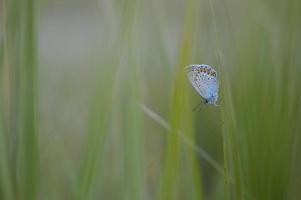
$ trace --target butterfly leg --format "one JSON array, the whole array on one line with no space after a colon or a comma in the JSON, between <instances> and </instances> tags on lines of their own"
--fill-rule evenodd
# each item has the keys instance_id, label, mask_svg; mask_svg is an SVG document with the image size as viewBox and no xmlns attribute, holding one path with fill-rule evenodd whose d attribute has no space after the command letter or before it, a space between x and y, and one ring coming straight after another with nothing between
<instances>
[{"instance_id":1,"label":"butterfly leg","mask_svg":"<svg viewBox=\"0 0 301 200\"><path fill-rule=\"evenodd\" d=\"M221 106L215 103L213 104L216 106Z\"/></svg>"}]
</instances>

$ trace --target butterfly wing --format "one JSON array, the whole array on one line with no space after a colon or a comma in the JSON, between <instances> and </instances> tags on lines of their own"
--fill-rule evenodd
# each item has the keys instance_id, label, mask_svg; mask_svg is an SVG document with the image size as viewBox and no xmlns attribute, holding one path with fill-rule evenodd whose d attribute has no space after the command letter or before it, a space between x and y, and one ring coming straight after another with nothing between
<instances>
[{"instance_id":1,"label":"butterfly wing","mask_svg":"<svg viewBox=\"0 0 301 200\"><path fill-rule=\"evenodd\" d=\"M218 83L217 74L215 70L211 67L208 65L202 64L200 65L189 65L187 68L188 71L187 74L190 81L193 86L197 91L200 95L206 99L212 98L213 96L217 96L218 92Z\"/></svg>"}]
</instances>

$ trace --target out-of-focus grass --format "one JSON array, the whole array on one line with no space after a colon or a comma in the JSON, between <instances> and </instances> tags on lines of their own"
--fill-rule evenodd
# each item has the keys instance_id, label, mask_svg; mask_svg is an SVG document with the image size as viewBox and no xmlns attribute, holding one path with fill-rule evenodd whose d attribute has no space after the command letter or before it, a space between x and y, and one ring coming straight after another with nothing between
<instances>
[{"instance_id":1,"label":"out-of-focus grass","mask_svg":"<svg viewBox=\"0 0 301 200\"><path fill-rule=\"evenodd\" d=\"M215 6L213 0L210 0L210 7L212 16L213 26L215 37L215 47L217 63L218 63L219 76L221 107L221 127L223 144L224 166L224 185L225 199L231 199L231 193L229 185L230 180L229 177L229 172L231 172L235 186L234 188L235 192L235 199L243 199L243 187L240 156L239 153L238 135L237 129L236 118L233 107L232 95L228 79L227 72L226 74L227 69L225 65L223 64L222 55L220 44L220 36L217 27Z\"/></svg>"},{"instance_id":2,"label":"out-of-focus grass","mask_svg":"<svg viewBox=\"0 0 301 200\"><path fill-rule=\"evenodd\" d=\"M0 132L0 138L1 143L0 152L1 158L0 162L1 164L0 168L1 172L1 181L0 183L2 191L2 198L10 200L11 199L13 199L13 187L12 182L11 171L9 167L8 144L7 146L6 143L7 139L5 134L4 133L2 122L2 118L1 117Z\"/></svg>"},{"instance_id":3,"label":"out-of-focus grass","mask_svg":"<svg viewBox=\"0 0 301 200\"><path fill-rule=\"evenodd\" d=\"M97 179L100 175L97 169L100 165L100 153L103 149L102 147L104 143L105 134L107 131L111 108L111 100L112 93L111 95L112 86L110 87L100 87L98 92L91 104L91 114L88 132L87 132L84 143L83 152L79 174L77 186L75 189L74 193L77 199L93 199L93 190L95 189L94 185ZM103 78L99 81L100 85L105 85L103 81L107 82L111 82L111 85L113 85L115 70L116 69L112 68L111 72L106 74L106 77L100 76Z\"/></svg>"},{"instance_id":4,"label":"out-of-focus grass","mask_svg":"<svg viewBox=\"0 0 301 200\"><path fill-rule=\"evenodd\" d=\"M95 99L95 106L92 106L93 112L92 123L89 125L91 129L88 133L84 151L84 157L82 163L83 167L81 171L81 176L79 180L79 190L77 193L80 199L88 199L87 198L95 199L95 196L88 194L95 189L95 180L97 176L101 177L97 171L97 167L99 163L99 157L103 145L104 135L108 128L109 119L112 103L118 101L113 97L117 97L114 90L121 86L117 85L121 77L125 81L121 89L122 93L117 96L123 100L121 103L123 133L121 134L123 151L121 157L123 157L122 168L124 175L120 181L123 182L122 187L122 191L115 196L124 196L125 199L142 199L145 195L145 181L143 155L143 136L141 133L142 123L141 119L139 86L138 82L139 74L137 66L138 59L133 55L140 52L136 52L133 31L136 27L137 4L133 1L125 1L122 10L123 15L118 41L121 46L120 49L112 59L107 65L112 69L111 73L100 76L100 82L97 84L102 88Z\"/></svg>"},{"instance_id":5,"label":"out-of-focus grass","mask_svg":"<svg viewBox=\"0 0 301 200\"><path fill-rule=\"evenodd\" d=\"M251 28L253 32L252 36L257 43L247 41L240 47L241 55L236 65L242 68L239 72L239 81L241 84L234 86L236 99L235 102L238 119L238 127L240 134L241 143L243 148L242 155L246 189L251 196L256 199L296 199L296 191L292 192L292 185L289 184L291 178L294 180L300 180L299 174L295 174L293 179L291 176L291 170L294 152L293 141L299 144L298 134L300 134L299 124L300 110L300 90L297 88L300 83L300 78L296 76L300 73L300 61L297 55L300 47L295 44L300 44L300 38L296 35L300 30L297 20L298 16L296 9L300 7L300 3L296 1L289 1L285 7L281 8L275 8L275 13L274 17L284 22L279 26L275 27L274 32L263 27L255 26L253 22ZM277 38L275 41L272 36Z\"/></svg>"},{"instance_id":6,"label":"out-of-focus grass","mask_svg":"<svg viewBox=\"0 0 301 200\"><path fill-rule=\"evenodd\" d=\"M65 85L52 74L61 74L66 64L60 64L52 54L47 54L48 60L38 63L40 51L37 44L38 34L44 33L37 26L48 21L37 22L38 1L1 0L0 62L1 66L0 163L0 199L191 199L300 199L301 176L299 172L301 145L301 89L301 61L299 55L301 44L301 29L299 24L301 4L298 0L254 1L244 2L236 0L180 1L92 1L84 4L93 7L100 6L94 21L99 21L101 44L95 43L99 51L96 57L83 58L83 62L68 64L70 76L60 76L66 81L87 76L79 88ZM192 63L207 63L216 67L220 80L220 107L205 106L194 113L190 110L200 98L188 83L184 67ZM38 16L56 18L47 10L58 11L58 7L44 7ZM59 127L51 119L66 116L71 120ZM73 25L63 17L73 12L62 6L63 14L60 19L68 27ZM74 109L79 108L75 115L67 114L70 107ZM57 73L43 74L46 66ZM76 102L82 98L87 104L78 106ZM65 4L76 7L76 3L65 0ZM79 30L85 31L83 24L77 23ZM81 7L77 10L80 15L85 9ZM56 41L50 36L48 44ZM68 51L63 57L69 59ZM224 171L220 166L224 160ZM55 48L63 46L63 42Z\"/></svg>"},{"instance_id":7,"label":"out-of-focus grass","mask_svg":"<svg viewBox=\"0 0 301 200\"><path fill-rule=\"evenodd\" d=\"M26 1L2 1L2 9L5 10L2 23L4 32L2 37L3 49L2 63L4 67L1 68L2 72L8 73L8 80L9 92L6 93L5 101L8 101L9 109L0 109L4 111L9 111L8 123L4 127L8 124L8 129L2 129L1 134L3 135L2 142L8 144L2 146L2 152L6 152L7 155L3 157L2 169L3 177L6 185L3 192L3 198L12 199L36 199L38 188L38 141L37 126L36 122L37 118L37 112L36 108L37 104L36 84L37 78L37 47L36 10L37 2L30 0ZM9 171L3 166L11 166ZM9 134L5 134L4 130L9 130ZM21 9L18 5L23 5ZM2 93L2 99L5 93ZM6 180L9 176L10 180Z\"/></svg>"},{"instance_id":8,"label":"out-of-focus grass","mask_svg":"<svg viewBox=\"0 0 301 200\"><path fill-rule=\"evenodd\" d=\"M159 199L202 199L202 188L200 182L200 175L194 153L190 149L182 148L177 132L182 128L186 131L187 137L193 140L192 129L192 121L191 112L187 106L188 101L188 93L185 89L186 74L185 69L189 62L191 56L192 40L191 40L195 26L194 22L197 15L197 2L192 0L187 3L185 21L184 20L182 40L180 44L178 61L175 74L175 78L170 103L170 134L168 134L166 144L166 150L164 167L162 175L162 180L159 192ZM182 158L182 153L184 153L186 164L181 166ZM183 170L183 178L179 172Z\"/></svg>"},{"instance_id":9,"label":"out-of-focus grass","mask_svg":"<svg viewBox=\"0 0 301 200\"><path fill-rule=\"evenodd\" d=\"M21 66L20 73L20 100L21 114L20 118L21 120L20 124L22 128L20 131L20 138L19 142L20 146L18 150L18 165L18 170L20 173L19 185L20 193L20 198L29 199L37 199L38 183L38 152L37 113L37 40L36 16L37 12L36 8L37 4L34 0L23 1L24 5L22 8L23 14L21 18L21 34L20 41L21 39L20 66Z\"/></svg>"}]
</instances>

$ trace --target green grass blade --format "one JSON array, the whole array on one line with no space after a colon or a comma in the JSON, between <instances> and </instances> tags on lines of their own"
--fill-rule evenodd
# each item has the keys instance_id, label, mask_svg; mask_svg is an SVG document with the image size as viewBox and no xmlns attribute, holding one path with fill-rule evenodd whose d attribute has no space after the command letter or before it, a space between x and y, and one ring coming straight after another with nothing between
<instances>
[{"instance_id":1,"label":"green grass blade","mask_svg":"<svg viewBox=\"0 0 301 200\"><path fill-rule=\"evenodd\" d=\"M191 149L183 149L185 154L188 156L182 171L180 164L182 151L180 143L180 139L177 135L177 133L182 126L184 129L187 137L193 141L192 128L192 122L191 111L188 112L189 108L187 108L188 101L187 97L188 95L187 91L184 87L186 86L186 73L184 69L190 62L190 51L192 43L192 35L194 28L194 20L196 16L196 9L198 4L194 1L188 1L186 9L186 18L183 30L183 36L180 48L178 65L177 64L171 102L170 121L170 134L167 135L167 145L165 155L165 160L159 193L159 199L165 199L163 200L184 198L195 199L202 199L202 189L200 181L199 169L196 168L195 158ZM190 173L184 173L188 171L193 171ZM193 187L189 187L191 183Z\"/></svg>"},{"instance_id":2,"label":"green grass blade","mask_svg":"<svg viewBox=\"0 0 301 200\"><path fill-rule=\"evenodd\" d=\"M125 174L124 179L125 193L124 198L129 200L131 199L135 200L144 199L146 194L146 179L145 168L144 164L145 162L143 158L144 154L144 137L142 133L142 125L140 105L141 99L139 80L140 75L138 66L139 58L141 55L139 51L137 51L137 43L135 38L139 35L134 34L138 31L139 22L136 17L140 14L138 6L143 5L135 1L129 1L127 5L128 9L125 15L128 20L129 27L125 29L126 31L123 55L127 66L126 71L126 79L122 88L121 96L125 101L122 107L122 115L124 131L123 135L124 139L124 172Z\"/></svg>"},{"instance_id":3,"label":"green grass blade","mask_svg":"<svg viewBox=\"0 0 301 200\"><path fill-rule=\"evenodd\" d=\"M37 38L36 21L37 3L33 0L27 0L23 2L22 13L21 40L20 50L21 52L21 63L22 67L21 74L21 107L22 131L20 132L19 151L19 167L18 169L20 173L19 181L19 199L28 199L32 200L37 199L38 183L38 147L37 116L37 76Z\"/></svg>"},{"instance_id":4,"label":"green grass blade","mask_svg":"<svg viewBox=\"0 0 301 200\"><path fill-rule=\"evenodd\" d=\"M92 192L94 188L93 184L99 176L98 168L99 169L101 154L105 136L107 132L108 127L108 123L111 106L111 96L110 89L105 87L105 85L112 81L111 75L107 74L107 77L103 79L105 81L101 83L99 87L101 88L94 100L91 107L92 108L91 117L88 126L88 131L85 140L83 150L83 157L81 161L81 167L79 173L78 182L77 184L78 186L75 193L77 199L93 199Z\"/></svg>"},{"instance_id":5,"label":"green grass blade","mask_svg":"<svg viewBox=\"0 0 301 200\"><path fill-rule=\"evenodd\" d=\"M8 153L9 145L7 145L7 138L4 132L2 123L2 117L1 115L0 122L0 183L1 193L0 197L3 199L11 200L14 199L13 187L12 180L12 170L10 170Z\"/></svg>"},{"instance_id":6,"label":"green grass blade","mask_svg":"<svg viewBox=\"0 0 301 200\"><path fill-rule=\"evenodd\" d=\"M230 86L225 69L225 65L223 65L222 56L220 45L220 39L217 28L216 15L215 8L213 0L210 0L210 6L215 36L216 50L216 56L218 63L218 70L220 74L220 88L221 110L222 131L223 139L224 165L225 182L224 183L225 199L231 199L230 193L229 180L229 166L233 166L231 172L233 173L234 181L235 199L243 199L243 187L242 174L239 145L238 142L237 127L231 94Z\"/></svg>"}]
</instances>

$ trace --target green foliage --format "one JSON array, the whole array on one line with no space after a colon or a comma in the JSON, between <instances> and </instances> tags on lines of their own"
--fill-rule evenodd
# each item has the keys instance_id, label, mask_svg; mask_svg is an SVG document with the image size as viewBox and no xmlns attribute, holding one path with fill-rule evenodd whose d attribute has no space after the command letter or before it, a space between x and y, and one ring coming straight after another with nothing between
<instances>
[{"instance_id":1,"label":"green foliage","mask_svg":"<svg viewBox=\"0 0 301 200\"><path fill-rule=\"evenodd\" d=\"M122 199L129 200L152 199L168 200L185 199L252 199L265 200L300 199L301 176L299 172L301 165L301 89L301 61L300 57L301 43L300 11L301 3L297 0L279 1L252 1L244 2L236 0L140 1L94 1L81 3L65 0L61 5L54 1L14 0L1 0L0 63L0 199ZM220 82L219 107L205 106L195 112L191 109L202 99L187 82L185 67L193 63L206 63L216 67ZM51 53L52 43L64 59L60 60L58 54ZM66 48L65 40L71 39L66 52L59 50ZM76 43L84 37L84 43ZM90 40L93 48L87 48ZM98 35L93 37L94 30ZM90 22L94 29L89 28ZM71 47L75 42L76 48Z\"/></svg>"}]
</instances>

